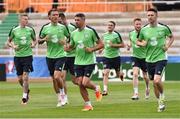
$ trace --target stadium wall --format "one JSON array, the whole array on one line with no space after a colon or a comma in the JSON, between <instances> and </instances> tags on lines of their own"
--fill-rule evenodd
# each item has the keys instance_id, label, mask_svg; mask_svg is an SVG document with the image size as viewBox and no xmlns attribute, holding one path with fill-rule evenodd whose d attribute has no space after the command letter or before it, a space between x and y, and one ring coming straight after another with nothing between
<instances>
[{"instance_id":1,"label":"stadium wall","mask_svg":"<svg viewBox=\"0 0 180 119\"><path fill-rule=\"evenodd\" d=\"M30 73L30 77L33 79L34 78L45 78L49 77L49 74L48 69L46 64L46 60L45 57L34 57L33 62L34 72ZM180 70L180 56L169 56L168 59L168 64L166 68L165 77L166 80L178 80L177 73L176 71ZM7 78L15 78L16 76L16 70L14 64L13 57L1 57L0 60L0 64L5 64L6 66L6 74ZM132 73L131 60L129 56L125 56L121 58L122 66L123 73L125 74L125 79L130 80L128 79L132 80ZM102 57L98 57L97 60L98 63L95 69L93 74L92 79L98 80L102 80L102 75L103 77L102 71L103 73ZM111 70L109 78L113 80L115 80L116 74L114 70ZM140 72L140 77L142 77L142 72ZM67 79L70 79L68 74ZM0 67L0 70L2 70L2 67ZM4 80L2 79L0 79L0 80Z\"/></svg>"}]
</instances>

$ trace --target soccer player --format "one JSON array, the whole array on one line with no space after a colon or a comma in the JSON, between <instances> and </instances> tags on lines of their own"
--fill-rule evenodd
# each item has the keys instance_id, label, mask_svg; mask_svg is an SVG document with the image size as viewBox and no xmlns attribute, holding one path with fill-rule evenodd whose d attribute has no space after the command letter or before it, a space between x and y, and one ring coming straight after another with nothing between
<instances>
[{"instance_id":1,"label":"soccer player","mask_svg":"<svg viewBox=\"0 0 180 119\"><path fill-rule=\"evenodd\" d=\"M19 22L20 24L14 27L10 30L9 37L7 43L8 46L14 49L15 52L14 61L17 72L18 80L23 89L22 103L20 104L27 104L27 103L29 99L29 91L30 93L29 86L29 73L33 71L33 64L32 66L33 58L32 54L33 56L32 48L34 48L37 42L36 41L36 37L35 32L33 28L28 26L28 15L26 14L22 14L21 13Z\"/></svg>"},{"instance_id":2,"label":"soccer player","mask_svg":"<svg viewBox=\"0 0 180 119\"><path fill-rule=\"evenodd\" d=\"M145 98L148 99L149 97L149 91L150 93L149 84L149 80L147 76L147 69L145 60L146 54L146 48L144 47L140 47L136 45L137 36L141 28L141 26L142 22L140 18L135 18L133 22L134 24L134 30L129 33L129 36L130 42L127 46L129 51L131 46L132 48L132 52L133 50L132 57L133 74L133 85L134 93L132 97L130 98L133 100L137 100L139 99L138 92L138 82L139 84L138 79L139 69L141 69L143 74L143 78L145 82L146 87Z\"/></svg>"},{"instance_id":3,"label":"soccer player","mask_svg":"<svg viewBox=\"0 0 180 119\"><path fill-rule=\"evenodd\" d=\"M75 49L69 50L65 48L67 47L63 47L66 49L64 49L66 52L66 57L65 64L63 72L64 89L65 91L65 97L68 103L67 92L67 86L65 81L66 79L67 72L69 71L69 72L71 76L72 81L75 85L75 80L74 67L75 53ZM73 31L77 28L76 27L74 24L70 23L69 24L64 13L59 13L59 23L63 24L63 26L64 24L68 32L68 35L66 39L66 43L69 43L70 41L70 36L72 32Z\"/></svg>"},{"instance_id":4,"label":"soccer player","mask_svg":"<svg viewBox=\"0 0 180 119\"><path fill-rule=\"evenodd\" d=\"M164 111L165 107L164 96L163 84L161 80L165 67L167 63L167 51L169 47L171 47L172 44L174 40L174 38L171 31L167 25L162 24L157 21L158 15L158 13L156 9L154 9L152 8L147 11L147 16L149 24L148 24L141 29L139 36L139 40L135 41L138 46L146 46L146 56L147 68L150 80L153 80L154 90L155 95L158 100L158 112L160 112ZM169 40L167 43L167 38L169 38Z\"/></svg>"},{"instance_id":5,"label":"soccer player","mask_svg":"<svg viewBox=\"0 0 180 119\"><path fill-rule=\"evenodd\" d=\"M118 77L123 81L123 73L120 71L121 63L120 57L119 48L123 48L125 45L122 40L121 36L120 35L117 31L114 30L116 25L114 21L109 21L107 26L107 30L109 30L105 33L104 33L102 37L104 45L104 55L103 53L104 59L103 63L104 67L103 78L104 89L102 95L105 96L108 94L108 80L110 69L115 69L117 76Z\"/></svg>"},{"instance_id":6,"label":"soccer player","mask_svg":"<svg viewBox=\"0 0 180 119\"><path fill-rule=\"evenodd\" d=\"M68 34L66 27L63 25L58 23L59 13L57 10L53 9L48 12L48 16L50 20L50 23L44 25L41 29L39 36L40 37L39 42L41 44L44 42L46 42L47 46L47 55L46 60L51 77L53 81L53 85L56 93L58 97L58 102L57 107L64 106L67 102L66 97L65 99L64 85L62 77L62 73L65 63L65 54L64 50L65 38Z\"/></svg>"},{"instance_id":7,"label":"soccer player","mask_svg":"<svg viewBox=\"0 0 180 119\"><path fill-rule=\"evenodd\" d=\"M86 25L85 20L85 16L83 13L79 13L75 15L75 21L77 28L76 30L72 32L71 37L70 46L69 44L68 48L75 48L76 53L75 58L75 67L74 65L76 79L76 83L79 85L81 94L85 102L84 109L83 107L82 111L86 111L93 110L93 108L89 99L88 93L87 89L91 89L95 91L96 99L97 101L101 101L102 97L102 95L100 91L100 86L94 84L90 79L90 78L95 67L96 59L95 54L94 52L102 48L103 46L103 44L98 35L96 31L92 28Z\"/></svg>"}]
</instances>

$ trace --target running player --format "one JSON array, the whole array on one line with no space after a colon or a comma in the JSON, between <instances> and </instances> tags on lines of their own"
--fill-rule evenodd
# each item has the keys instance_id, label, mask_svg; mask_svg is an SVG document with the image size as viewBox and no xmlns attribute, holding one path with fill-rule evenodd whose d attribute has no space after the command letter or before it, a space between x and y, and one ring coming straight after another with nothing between
<instances>
[{"instance_id":1,"label":"running player","mask_svg":"<svg viewBox=\"0 0 180 119\"><path fill-rule=\"evenodd\" d=\"M53 9L48 12L48 16L50 20L50 23L44 25L41 29L39 36L40 37L39 42L41 44L44 42L46 42L47 46L47 55L46 60L51 77L53 81L53 85L56 93L58 97L58 102L57 107L64 106L67 102L66 97L65 99L64 84L62 77L63 73L62 72L64 68L65 62L65 54L64 50L65 40L65 36L68 36L68 33L66 27L63 25L58 23L59 13L57 10Z\"/></svg>"},{"instance_id":2,"label":"running player","mask_svg":"<svg viewBox=\"0 0 180 119\"><path fill-rule=\"evenodd\" d=\"M162 24L157 21L158 15L158 13L156 9L152 8L147 11L147 16L149 24L148 24L141 29L139 36L139 40L135 41L138 46L146 46L146 56L147 68L149 76L150 79L153 80L154 90L155 95L158 100L158 112L161 112L165 110L164 93L162 80L162 75L164 71L165 67L167 63L167 51L169 47L171 47L172 44L174 40L174 38L171 31L167 25ZM166 41L168 37L170 41L166 42Z\"/></svg>"},{"instance_id":3,"label":"running player","mask_svg":"<svg viewBox=\"0 0 180 119\"><path fill-rule=\"evenodd\" d=\"M75 59L75 67L74 65L76 79L76 83L79 85L81 94L85 102L84 109L83 107L82 111L86 111L93 110L93 108L89 99L88 93L87 89L91 89L95 91L97 101L101 101L102 97L102 95L100 91L100 87L99 85L95 85L90 79L90 78L95 67L96 59L95 54L94 52L102 48L103 46L103 44L98 35L96 31L92 28L86 25L85 20L85 16L83 13L79 13L75 15L75 21L77 28L76 30L72 32L71 37L70 46L69 44L68 48L75 48L76 52Z\"/></svg>"},{"instance_id":4,"label":"running player","mask_svg":"<svg viewBox=\"0 0 180 119\"><path fill-rule=\"evenodd\" d=\"M28 15L26 14L21 14L20 16L19 25L12 28L9 34L9 37L7 43L8 46L14 49L15 52L14 61L17 73L18 79L19 82L23 89L22 104L27 104L27 103L29 99L29 91L30 93L29 86L29 73L33 71L33 64L32 66L33 58L32 54L33 56L32 48L34 48L37 42L36 41L36 37L35 32L33 28L28 26Z\"/></svg>"},{"instance_id":5,"label":"running player","mask_svg":"<svg viewBox=\"0 0 180 119\"><path fill-rule=\"evenodd\" d=\"M145 60L146 54L146 48L144 47L140 47L136 45L137 36L141 28L141 26L142 22L140 18L135 18L133 22L134 24L134 30L129 33L129 35L130 43L126 46L128 46L128 50L129 50L131 46L132 47L133 53L132 59L133 73L133 85L134 93L132 97L130 98L133 100L137 100L139 99L138 86L139 81L138 80L139 69L141 69L143 74L143 78L145 82L146 88L145 94L145 98L148 99L149 97L150 88L149 87L149 80L147 76L147 69Z\"/></svg>"},{"instance_id":6,"label":"running player","mask_svg":"<svg viewBox=\"0 0 180 119\"><path fill-rule=\"evenodd\" d=\"M120 54L119 48L123 48L125 45L122 40L121 36L120 35L117 31L114 30L116 25L114 21L109 21L108 23L107 30L108 30L107 32L103 34L103 39L102 37L104 44L104 55L103 53L104 58L103 65L104 65L103 80L104 89L102 95L105 96L108 94L108 80L110 69L115 69L117 76L117 77L121 79L122 82L123 80L123 74L120 70L121 65Z\"/></svg>"}]
</instances>

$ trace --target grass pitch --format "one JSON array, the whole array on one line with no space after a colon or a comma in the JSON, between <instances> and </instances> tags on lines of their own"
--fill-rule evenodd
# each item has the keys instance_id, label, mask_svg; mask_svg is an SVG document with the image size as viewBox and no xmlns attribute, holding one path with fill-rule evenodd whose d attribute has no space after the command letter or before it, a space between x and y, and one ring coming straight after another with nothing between
<instances>
[{"instance_id":1,"label":"grass pitch","mask_svg":"<svg viewBox=\"0 0 180 119\"><path fill-rule=\"evenodd\" d=\"M149 100L144 99L144 86L145 88L144 82L140 82L139 91L140 95L140 99L136 101L131 100L130 98L132 95L132 84L129 82L126 83L114 82L109 83L109 95L104 97L101 102L96 102L95 99L94 91L90 90L89 91L90 98L93 106L94 106L94 111L82 112L81 110L84 103L80 95L79 88L70 82L67 83L68 87L68 92L69 104L61 108L56 107L57 102L57 98L52 87L52 83L50 82L34 83L30 83L30 90L31 88L29 104L25 105L21 105L22 90L18 83L8 82L0 82L0 118L26 118L24 117L33 118L180 118L180 95L179 91L180 87L180 82L173 82L167 81L164 83L166 102L166 111L159 113L157 111L157 102L154 95L153 91L152 82L151 83L151 91ZM102 82L98 82L94 82L102 85Z\"/></svg>"}]
</instances>

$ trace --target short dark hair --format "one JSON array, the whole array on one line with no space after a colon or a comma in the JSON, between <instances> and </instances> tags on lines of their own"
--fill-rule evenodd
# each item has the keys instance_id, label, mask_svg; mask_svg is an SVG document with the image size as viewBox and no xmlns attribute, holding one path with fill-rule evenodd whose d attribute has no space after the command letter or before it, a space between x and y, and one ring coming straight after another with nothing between
<instances>
[{"instance_id":1,"label":"short dark hair","mask_svg":"<svg viewBox=\"0 0 180 119\"><path fill-rule=\"evenodd\" d=\"M62 19L66 18L65 14L61 12L59 13L59 17L64 18Z\"/></svg>"},{"instance_id":2,"label":"short dark hair","mask_svg":"<svg viewBox=\"0 0 180 119\"><path fill-rule=\"evenodd\" d=\"M138 21L142 21L141 18L135 17L137 18L134 18L133 22Z\"/></svg>"},{"instance_id":3,"label":"short dark hair","mask_svg":"<svg viewBox=\"0 0 180 119\"><path fill-rule=\"evenodd\" d=\"M116 26L116 23L113 21L108 21L111 23L115 26Z\"/></svg>"},{"instance_id":4,"label":"short dark hair","mask_svg":"<svg viewBox=\"0 0 180 119\"><path fill-rule=\"evenodd\" d=\"M82 13L78 13L74 16L77 17L79 17L85 20L85 15Z\"/></svg>"},{"instance_id":5,"label":"short dark hair","mask_svg":"<svg viewBox=\"0 0 180 119\"><path fill-rule=\"evenodd\" d=\"M52 12L57 11L58 13L58 10L56 9L52 9L48 11L48 16L50 16Z\"/></svg>"},{"instance_id":6,"label":"short dark hair","mask_svg":"<svg viewBox=\"0 0 180 119\"><path fill-rule=\"evenodd\" d=\"M148 12L151 11L157 13L158 13L157 9L155 8L151 8L147 10Z\"/></svg>"}]
</instances>

